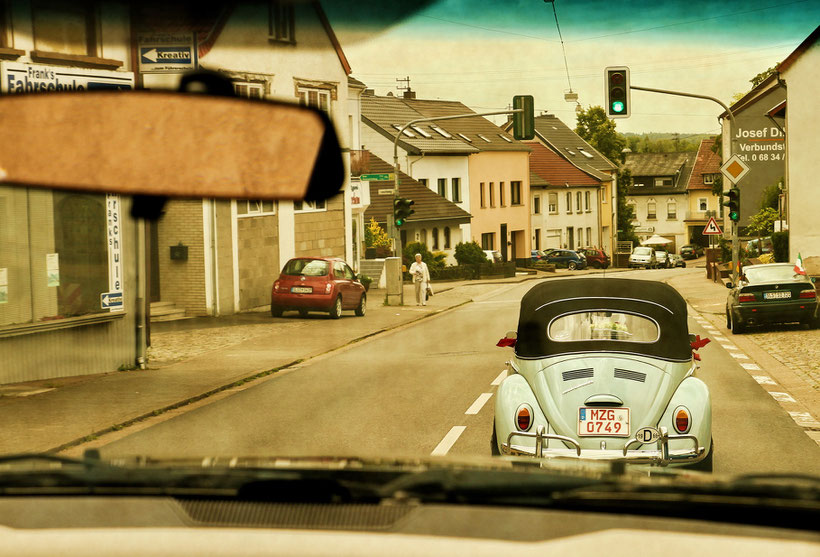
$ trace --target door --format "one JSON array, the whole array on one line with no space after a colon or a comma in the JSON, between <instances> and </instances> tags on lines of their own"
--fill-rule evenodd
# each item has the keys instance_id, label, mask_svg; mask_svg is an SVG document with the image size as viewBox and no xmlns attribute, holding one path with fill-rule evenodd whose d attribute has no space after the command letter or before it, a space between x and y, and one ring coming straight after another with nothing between
<instances>
[{"instance_id":1,"label":"door","mask_svg":"<svg viewBox=\"0 0 820 557\"><path fill-rule=\"evenodd\" d=\"M351 296L351 280L347 278L345 270L346 266L344 263L338 261L333 263L333 279L337 287L339 293L342 297L342 306L348 309L352 303Z\"/></svg>"},{"instance_id":2,"label":"door","mask_svg":"<svg viewBox=\"0 0 820 557\"><path fill-rule=\"evenodd\" d=\"M507 224L505 223L500 225L500 251L502 258L502 262L507 262L508 258L507 254L508 252L507 247Z\"/></svg>"},{"instance_id":3,"label":"door","mask_svg":"<svg viewBox=\"0 0 820 557\"><path fill-rule=\"evenodd\" d=\"M566 248L570 249L574 249L574 228L572 227L568 227L567 230L567 243Z\"/></svg>"},{"instance_id":4,"label":"door","mask_svg":"<svg viewBox=\"0 0 820 557\"><path fill-rule=\"evenodd\" d=\"M510 257L511 261L515 261L518 255L517 246L517 240L518 232L514 231L511 235L511 252Z\"/></svg>"}]
</instances>

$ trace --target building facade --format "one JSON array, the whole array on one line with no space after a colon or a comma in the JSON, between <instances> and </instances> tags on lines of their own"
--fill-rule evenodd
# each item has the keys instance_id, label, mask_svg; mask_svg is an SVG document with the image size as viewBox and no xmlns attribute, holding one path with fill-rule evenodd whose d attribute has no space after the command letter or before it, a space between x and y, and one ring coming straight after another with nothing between
<instances>
[{"instance_id":1,"label":"building facade","mask_svg":"<svg viewBox=\"0 0 820 557\"><path fill-rule=\"evenodd\" d=\"M720 155L713 150L715 143L715 138L701 140L696 156L694 166L687 185L688 204L685 219L687 229L686 238L687 243L708 246L710 242L710 236L704 236L702 232L709 222L710 218L714 218L721 226L723 219L723 209L721 196L713 194L713 187L722 181L720 170Z\"/></svg>"}]
</instances>

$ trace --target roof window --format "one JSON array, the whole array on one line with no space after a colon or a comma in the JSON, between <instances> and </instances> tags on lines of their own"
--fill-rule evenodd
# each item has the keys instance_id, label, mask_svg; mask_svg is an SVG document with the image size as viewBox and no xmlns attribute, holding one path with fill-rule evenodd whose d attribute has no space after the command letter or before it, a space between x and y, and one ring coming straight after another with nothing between
<instances>
[{"instance_id":1,"label":"roof window","mask_svg":"<svg viewBox=\"0 0 820 557\"><path fill-rule=\"evenodd\" d=\"M499 133L498 135L504 140L509 143L512 143L512 140L504 135Z\"/></svg>"},{"instance_id":2,"label":"roof window","mask_svg":"<svg viewBox=\"0 0 820 557\"><path fill-rule=\"evenodd\" d=\"M472 139L461 133L458 133L457 135L466 141L472 143Z\"/></svg>"},{"instance_id":3,"label":"roof window","mask_svg":"<svg viewBox=\"0 0 820 557\"><path fill-rule=\"evenodd\" d=\"M571 148L566 147L565 150L571 155L575 156L576 154L575 152L570 149Z\"/></svg>"},{"instance_id":4,"label":"roof window","mask_svg":"<svg viewBox=\"0 0 820 557\"><path fill-rule=\"evenodd\" d=\"M415 125L411 125L412 129L416 131L418 133L425 138L432 138L432 136L420 127Z\"/></svg>"},{"instance_id":5,"label":"roof window","mask_svg":"<svg viewBox=\"0 0 820 557\"><path fill-rule=\"evenodd\" d=\"M415 134L414 134L407 129L404 129L402 133L408 137L412 137L411 138L415 137ZM393 124L392 127L396 129L398 132L403 127L397 124Z\"/></svg>"},{"instance_id":6,"label":"roof window","mask_svg":"<svg viewBox=\"0 0 820 557\"><path fill-rule=\"evenodd\" d=\"M431 123L430 127L436 132L442 136L448 139L452 139L452 135L443 129Z\"/></svg>"},{"instance_id":7,"label":"roof window","mask_svg":"<svg viewBox=\"0 0 820 557\"><path fill-rule=\"evenodd\" d=\"M485 136L481 134L477 134L478 137L488 143L491 143L491 140L486 137Z\"/></svg>"},{"instance_id":8,"label":"roof window","mask_svg":"<svg viewBox=\"0 0 820 557\"><path fill-rule=\"evenodd\" d=\"M593 155L587 152L582 148L578 148L578 149L581 153L581 154L590 159L593 158Z\"/></svg>"}]
</instances>

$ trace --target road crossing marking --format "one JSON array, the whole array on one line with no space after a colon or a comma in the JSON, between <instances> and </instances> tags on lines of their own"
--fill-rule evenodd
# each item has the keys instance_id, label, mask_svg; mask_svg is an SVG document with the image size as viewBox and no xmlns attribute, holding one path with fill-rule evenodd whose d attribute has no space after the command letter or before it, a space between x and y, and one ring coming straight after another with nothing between
<instances>
[{"instance_id":1,"label":"road crossing marking","mask_svg":"<svg viewBox=\"0 0 820 557\"><path fill-rule=\"evenodd\" d=\"M761 385L776 385L776 382L769 377L768 376L760 375L755 375L753 377L756 382Z\"/></svg>"},{"instance_id":2,"label":"road crossing marking","mask_svg":"<svg viewBox=\"0 0 820 557\"><path fill-rule=\"evenodd\" d=\"M720 335L714 335L714 340L721 341L727 341L729 340L725 337Z\"/></svg>"},{"instance_id":3,"label":"road crossing marking","mask_svg":"<svg viewBox=\"0 0 820 557\"><path fill-rule=\"evenodd\" d=\"M784 392L779 392L767 391L776 401L781 402L789 402L793 403L797 401L789 394Z\"/></svg>"},{"instance_id":4,"label":"road crossing marking","mask_svg":"<svg viewBox=\"0 0 820 557\"><path fill-rule=\"evenodd\" d=\"M720 343L723 348L727 350L737 350L737 348L733 345L732 344Z\"/></svg>"},{"instance_id":5,"label":"road crossing marking","mask_svg":"<svg viewBox=\"0 0 820 557\"><path fill-rule=\"evenodd\" d=\"M467 415L473 415L477 414L486 403L492 396L492 393L482 393L476 400L467 410L465 413Z\"/></svg>"},{"instance_id":6,"label":"road crossing marking","mask_svg":"<svg viewBox=\"0 0 820 557\"><path fill-rule=\"evenodd\" d=\"M467 427L465 426L453 426L441 441L431 453L431 456L441 456L446 455Z\"/></svg>"},{"instance_id":7,"label":"road crossing marking","mask_svg":"<svg viewBox=\"0 0 820 557\"><path fill-rule=\"evenodd\" d=\"M737 359L749 359L749 357L743 353L741 352L729 352L729 354L733 357Z\"/></svg>"},{"instance_id":8,"label":"road crossing marking","mask_svg":"<svg viewBox=\"0 0 820 557\"><path fill-rule=\"evenodd\" d=\"M802 427L816 429L820 428L820 424L810 413L806 412L788 412L791 417L797 424Z\"/></svg>"},{"instance_id":9,"label":"road crossing marking","mask_svg":"<svg viewBox=\"0 0 820 557\"><path fill-rule=\"evenodd\" d=\"M507 370L503 370L491 383L491 385L495 386L500 385L500 384L507 376Z\"/></svg>"},{"instance_id":10,"label":"road crossing marking","mask_svg":"<svg viewBox=\"0 0 820 557\"><path fill-rule=\"evenodd\" d=\"M761 371L761 369L757 364L751 363L742 363L740 364L744 369L748 370L753 371Z\"/></svg>"}]
</instances>

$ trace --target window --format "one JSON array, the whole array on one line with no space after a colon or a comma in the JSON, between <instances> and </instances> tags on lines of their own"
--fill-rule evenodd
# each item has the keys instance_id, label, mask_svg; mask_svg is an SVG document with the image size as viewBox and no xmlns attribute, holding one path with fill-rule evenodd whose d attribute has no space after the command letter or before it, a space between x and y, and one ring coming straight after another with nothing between
<instances>
[{"instance_id":1,"label":"window","mask_svg":"<svg viewBox=\"0 0 820 557\"><path fill-rule=\"evenodd\" d=\"M572 213L572 193L567 191L566 196L567 213Z\"/></svg>"},{"instance_id":2,"label":"window","mask_svg":"<svg viewBox=\"0 0 820 557\"><path fill-rule=\"evenodd\" d=\"M495 198L494 183L490 181L489 186L489 201L490 207L495 207Z\"/></svg>"},{"instance_id":3,"label":"window","mask_svg":"<svg viewBox=\"0 0 820 557\"><path fill-rule=\"evenodd\" d=\"M669 201L667 204L667 219L670 220L674 220L677 218L676 215L676 202L674 201Z\"/></svg>"},{"instance_id":4,"label":"window","mask_svg":"<svg viewBox=\"0 0 820 557\"><path fill-rule=\"evenodd\" d=\"M413 138L416 137L409 129L405 128L402 130L403 126L396 124L392 124L392 127L398 131L402 131L402 132L405 136Z\"/></svg>"},{"instance_id":5,"label":"window","mask_svg":"<svg viewBox=\"0 0 820 557\"><path fill-rule=\"evenodd\" d=\"M576 192L576 210L577 214L582 212L582 193L580 192Z\"/></svg>"},{"instance_id":6,"label":"window","mask_svg":"<svg viewBox=\"0 0 820 557\"><path fill-rule=\"evenodd\" d=\"M491 140L486 137L485 136L481 134L477 134L478 137L488 143L491 143Z\"/></svg>"},{"instance_id":7,"label":"window","mask_svg":"<svg viewBox=\"0 0 820 557\"><path fill-rule=\"evenodd\" d=\"M704 212L708 210L708 202L707 198L700 198L699 197L698 202L699 211Z\"/></svg>"},{"instance_id":8,"label":"window","mask_svg":"<svg viewBox=\"0 0 820 557\"><path fill-rule=\"evenodd\" d=\"M345 267L344 263L340 262L335 262L333 267L334 273L334 278L339 279L345 279L345 271L344 267Z\"/></svg>"},{"instance_id":9,"label":"window","mask_svg":"<svg viewBox=\"0 0 820 557\"><path fill-rule=\"evenodd\" d=\"M584 150L584 148L578 148L578 151L584 156L589 159L592 159L593 157L594 156L590 153Z\"/></svg>"},{"instance_id":10,"label":"window","mask_svg":"<svg viewBox=\"0 0 820 557\"><path fill-rule=\"evenodd\" d=\"M521 181L512 181L510 186L511 190L511 205L521 205Z\"/></svg>"},{"instance_id":11,"label":"window","mask_svg":"<svg viewBox=\"0 0 820 557\"><path fill-rule=\"evenodd\" d=\"M486 207L485 196L485 185L482 181L480 184L480 205L481 209Z\"/></svg>"},{"instance_id":12,"label":"window","mask_svg":"<svg viewBox=\"0 0 820 557\"><path fill-rule=\"evenodd\" d=\"M421 229L417 236L417 240L422 243L427 244L427 233L426 229Z\"/></svg>"},{"instance_id":13,"label":"window","mask_svg":"<svg viewBox=\"0 0 820 557\"><path fill-rule=\"evenodd\" d=\"M329 263L325 260L301 258L289 260L281 274L291 276L327 276L329 271Z\"/></svg>"},{"instance_id":14,"label":"window","mask_svg":"<svg viewBox=\"0 0 820 557\"><path fill-rule=\"evenodd\" d=\"M236 200L237 216L241 217L248 216L258 216L271 215L275 214L275 206L273 201L253 200Z\"/></svg>"},{"instance_id":15,"label":"window","mask_svg":"<svg viewBox=\"0 0 820 557\"><path fill-rule=\"evenodd\" d=\"M331 99L330 90L302 87L298 87L299 104L316 108L330 114L330 103Z\"/></svg>"},{"instance_id":16,"label":"window","mask_svg":"<svg viewBox=\"0 0 820 557\"><path fill-rule=\"evenodd\" d=\"M509 143L512 143L512 139L504 135L499 133L498 135L505 141Z\"/></svg>"},{"instance_id":17,"label":"window","mask_svg":"<svg viewBox=\"0 0 820 557\"><path fill-rule=\"evenodd\" d=\"M539 229L535 229L534 232L534 249L536 250L540 250L540 236L541 230Z\"/></svg>"},{"instance_id":18,"label":"window","mask_svg":"<svg viewBox=\"0 0 820 557\"><path fill-rule=\"evenodd\" d=\"M654 179L654 184L656 187L665 186L672 186L673 182L671 177L658 177Z\"/></svg>"},{"instance_id":19,"label":"window","mask_svg":"<svg viewBox=\"0 0 820 557\"><path fill-rule=\"evenodd\" d=\"M541 211L540 204L541 199L540 196L534 196L533 199L533 214L540 214Z\"/></svg>"},{"instance_id":20,"label":"window","mask_svg":"<svg viewBox=\"0 0 820 557\"><path fill-rule=\"evenodd\" d=\"M425 187L429 186L428 185L428 179L424 178L420 178L419 180L418 178L418 182Z\"/></svg>"},{"instance_id":21,"label":"window","mask_svg":"<svg viewBox=\"0 0 820 557\"><path fill-rule=\"evenodd\" d=\"M238 82L234 82L234 88L235 94L240 97L261 99L264 95L264 88L263 84L258 83Z\"/></svg>"},{"instance_id":22,"label":"window","mask_svg":"<svg viewBox=\"0 0 820 557\"><path fill-rule=\"evenodd\" d=\"M446 198L446 178L439 178L438 181L438 194L441 196Z\"/></svg>"},{"instance_id":23,"label":"window","mask_svg":"<svg viewBox=\"0 0 820 557\"><path fill-rule=\"evenodd\" d=\"M458 133L457 135L466 141L470 143L472 143L472 139L461 133Z\"/></svg>"},{"instance_id":24,"label":"window","mask_svg":"<svg viewBox=\"0 0 820 557\"><path fill-rule=\"evenodd\" d=\"M433 227L432 232L432 249L434 250L438 250L439 248L439 233L438 228Z\"/></svg>"},{"instance_id":25,"label":"window","mask_svg":"<svg viewBox=\"0 0 820 557\"><path fill-rule=\"evenodd\" d=\"M417 125L416 125L409 126L414 130L420 135L425 138L432 138L432 135L431 135L419 126Z\"/></svg>"},{"instance_id":26,"label":"window","mask_svg":"<svg viewBox=\"0 0 820 557\"><path fill-rule=\"evenodd\" d=\"M295 43L294 22L294 13L292 3L286 1L272 0L269 3L269 40Z\"/></svg>"},{"instance_id":27,"label":"window","mask_svg":"<svg viewBox=\"0 0 820 557\"><path fill-rule=\"evenodd\" d=\"M494 250L494 233L483 233L481 236L481 241L482 249L487 250Z\"/></svg>"},{"instance_id":28,"label":"window","mask_svg":"<svg viewBox=\"0 0 820 557\"><path fill-rule=\"evenodd\" d=\"M450 227L445 227L444 230L444 249L450 249L451 247L451 232Z\"/></svg>"},{"instance_id":29,"label":"window","mask_svg":"<svg viewBox=\"0 0 820 557\"><path fill-rule=\"evenodd\" d=\"M702 175L703 179L703 183L706 184L713 184L714 182L714 175L712 174L704 174Z\"/></svg>"},{"instance_id":30,"label":"window","mask_svg":"<svg viewBox=\"0 0 820 557\"><path fill-rule=\"evenodd\" d=\"M452 201L455 203L459 203L462 201L461 196L460 182L460 178L451 178Z\"/></svg>"},{"instance_id":31,"label":"window","mask_svg":"<svg viewBox=\"0 0 820 557\"><path fill-rule=\"evenodd\" d=\"M656 219L656 202L654 201L649 201L647 204L647 219Z\"/></svg>"},{"instance_id":32,"label":"window","mask_svg":"<svg viewBox=\"0 0 820 557\"><path fill-rule=\"evenodd\" d=\"M584 194L584 203L585 211L587 212L591 212L590 203L590 198L591 196L589 191L585 191Z\"/></svg>"},{"instance_id":33,"label":"window","mask_svg":"<svg viewBox=\"0 0 820 557\"><path fill-rule=\"evenodd\" d=\"M322 201L294 201L294 212L311 212L326 211L326 203L323 199Z\"/></svg>"},{"instance_id":34,"label":"window","mask_svg":"<svg viewBox=\"0 0 820 557\"><path fill-rule=\"evenodd\" d=\"M499 206L504 208L505 204L505 199L504 182L500 182L499 185Z\"/></svg>"},{"instance_id":35,"label":"window","mask_svg":"<svg viewBox=\"0 0 820 557\"><path fill-rule=\"evenodd\" d=\"M587 227L586 232L587 244L591 246L594 243L592 237L592 231L591 227Z\"/></svg>"},{"instance_id":36,"label":"window","mask_svg":"<svg viewBox=\"0 0 820 557\"><path fill-rule=\"evenodd\" d=\"M624 342L649 343L657 341L659 337L659 327L653 320L639 315L616 312L590 311L584 311L559 317L550 323L548 331L548 339L558 342L569 342L595 340L612 340Z\"/></svg>"},{"instance_id":37,"label":"window","mask_svg":"<svg viewBox=\"0 0 820 557\"><path fill-rule=\"evenodd\" d=\"M583 228L578 228L576 232L576 235L579 248L580 247L584 245L584 241Z\"/></svg>"},{"instance_id":38,"label":"window","mask_svg":"<svg viewBox=\"0 0 820 557\"><path fill-rule=\"evenodd\" d=\"M558 214L558 197L557 193L548 193L548 210L550 214Z\"/></svg>"},{"instance_id":39,"label":"window","mask_svg":"<svg viewBox=\"0 0 820 557\"><path fill-rule=\"evenodd\" d=\"M74 55L97 56L97 44L96 29L93 3L80 1L72 3L61 2L54 0L34 0L32 4L32 19L34 35L34 48L38 51ZM5 10L5 2L1 8Z\"/></svg>"},{"instance_id":40,"label":"window","mask_svg":"<svg viewBox=\"0 0 820 557\"><path fill-rule=\"evenodd\" d=\"M449 139L453 138L451 137L453 136L446 131L438 126L434 124L431 124L430 127L436 132L443 137Z\"/></svg>"}]
</instances>

